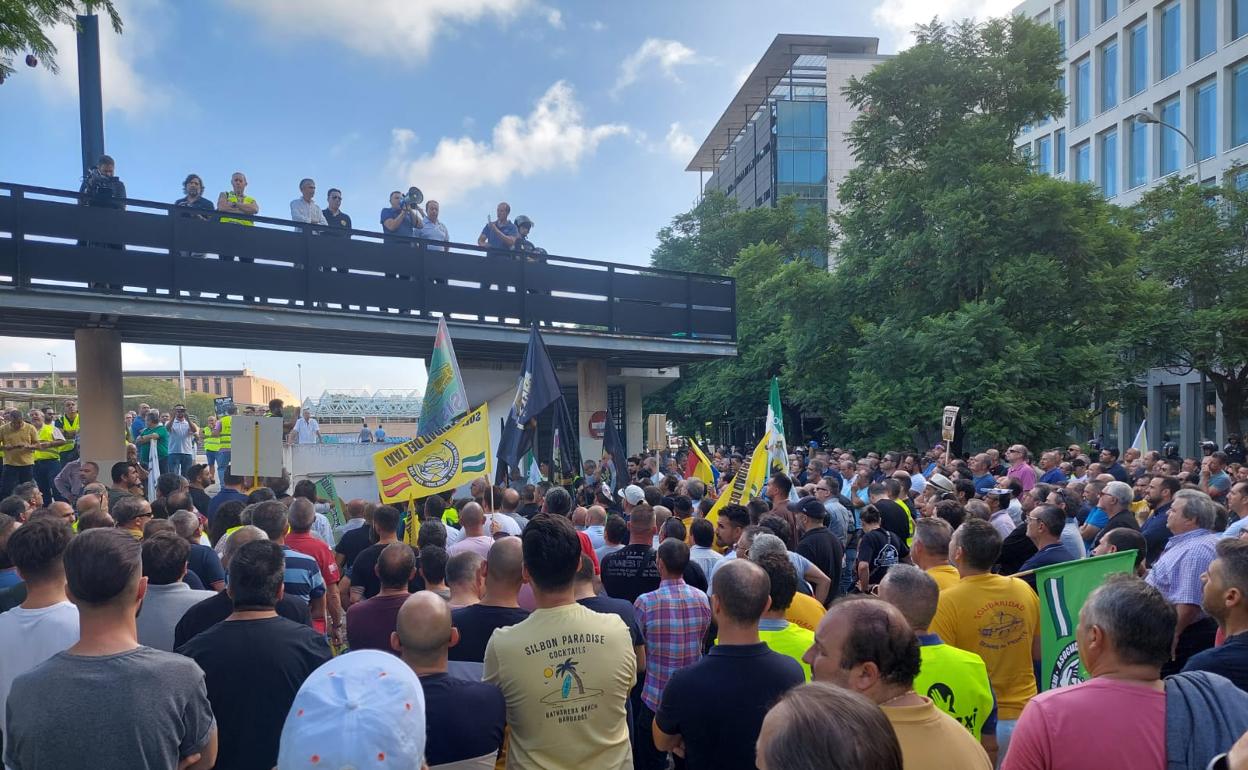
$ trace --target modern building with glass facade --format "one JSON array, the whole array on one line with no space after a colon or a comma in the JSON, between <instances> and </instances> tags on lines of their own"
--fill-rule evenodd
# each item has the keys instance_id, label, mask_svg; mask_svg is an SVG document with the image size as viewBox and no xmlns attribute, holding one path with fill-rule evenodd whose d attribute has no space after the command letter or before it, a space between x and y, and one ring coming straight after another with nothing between
<instances>
[{"instance_id":1,"label":"modern building with glass facade","mask_svg":"<svg viewBox=\"0 0 1248 770\"><path fill-rule=\"evenodd\" d=\"M850 77L863 75L886 57L878 55L878 38L781 34L774 39L685 169L699 173L703 192L717 190L735 199L742 210L774 205L785 196L796 195L800 206L814 208L826 215L837 199L837 187L854 164L845 136L857 112L841 94ZM825 254L814 258L825 261Z\"/></svg>"},{"instance_id":2,"label":"modern building with glass facade","mask_svg":"<svg viewBox=\"0 0 1248 770\"><path fill-rule=\"evenodd\" d=\"M1067 113L1025 128L1018 140L1019 151L1031 157L1038 171L1075 181L1096 184L1111 202L1124 206L1134 205L1148 188L1177 173L1214 185L1229 180L1248 185L1248 0L1028 0L1014 11L1055 27L1062 39L1066 58L1058 85L1068 99ZM1149 373L1134 398L1106 409L1099 431L1111 443L1129 447L1142 420L1147 417L1150 448L1174 440L1185 455L1198 455L1199 442L1207 438L1223 445L1228 430L1223 426L1212 383L1202 391L1199 374L1179 376L1160 368ZM1135 117L1143 109L1161 122L1147 124Z\"/></svg>"}]
</instances>

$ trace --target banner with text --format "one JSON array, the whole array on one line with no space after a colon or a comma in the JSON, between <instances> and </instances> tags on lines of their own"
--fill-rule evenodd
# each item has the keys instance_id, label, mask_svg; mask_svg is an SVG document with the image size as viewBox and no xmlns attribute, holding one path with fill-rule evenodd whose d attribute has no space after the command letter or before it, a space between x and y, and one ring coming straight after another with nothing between
<instances>
[{"instance_id":1,"label":"banner with text","mask_svg":"<svg viewBox=\"0 0 1248 770\"><path fill-rule=\"evenodd\" d=\"M1041 665L1038 689L1044 691L1085 681L1088 677L1079 657L1075 631L1081 609L1089 594L1111 574L1131 572L1134 568L1136 551L1132 550L1097 557L1070 561L1037 570L1035 576L1040 602Z\"/></svg>"},{"instance_id":2,"label":"banner with text","mask_svg":"<svg viewBox=\"0 0 1248 770\"><path fill-rule=\"evenodd\" d=\"M387 504L424 497L457 487L471 480L491 473L487 405L483 405L451 424L426 436L421 436L398 446L388 447L374 454L374 469L382 502Z\"/></svg>"}]
</instances>

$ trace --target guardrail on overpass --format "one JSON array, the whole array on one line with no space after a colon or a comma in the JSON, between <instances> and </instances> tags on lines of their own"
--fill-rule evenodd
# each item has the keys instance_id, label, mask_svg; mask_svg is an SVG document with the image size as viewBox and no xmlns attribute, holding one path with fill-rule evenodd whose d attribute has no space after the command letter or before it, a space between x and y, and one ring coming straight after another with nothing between
<instances>
[{"instance_id":1,"label":"guardrail on overpass","mask_svg":"<svg viewBox=\"0 0 1248 770\"><path fill-rule=\"evenodd\" d=\"M252 227L219 222L221 214L143 200L127 200L125 210L80 205L78 192L0 182L0 290L74 292L117 295L140 300L145 296L268 309L292 308L395 319L404 315L429 318L430 313L474 316L474 321L505 326L566 325L599 333L735 342L735 284L732 278L624 265L560 256L503 252L468 244L433 242L356 230L334 229L257 216Z\"/></svg>"}]
</instances>

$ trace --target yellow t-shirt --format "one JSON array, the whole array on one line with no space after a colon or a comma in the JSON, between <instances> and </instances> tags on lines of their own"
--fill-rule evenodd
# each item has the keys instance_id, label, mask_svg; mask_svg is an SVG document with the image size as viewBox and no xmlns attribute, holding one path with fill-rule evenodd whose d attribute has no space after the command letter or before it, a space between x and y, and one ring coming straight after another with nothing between
<instances>
[{"instance_id":1,"label":"yellow t-shirt","mask_svg":"<svg viewBox=\"0 0 1248 770\"><path fill-rule=\"evenodd\" d=\"M997 699L999 718L1003 720L1017 719L1026 704L1037 692L1032 655L1033 640L1039 635L1039 605L1036 593L1022 580L993 574L965 576L957 585L941 592L935 617L929 629L948 644L979 655L986 665L990 682Z\"/></svg>"},{"instance_id":2,"label":"yellow t-shirt","mask_svg":"<svg viewBox=\"0 0 1248 770\"><path fill-rule=\"evenodd\" d=\"M949 588L958 583L961 579L960 574L954 566L947 564L927 569L927 573L936 582L940 591L944 591Z\"/></svg>"},{"instance_id":3,"label":"yellow t-shirt","mask_svg":"<svg viewBox=\"0 0 1248 770\"><path fill-rule=\"evenodd\" d=\"M808 594L796 593L792 603L785 613L785 620L809 631L814 632L826 612L822 604Z\"/></svg>"},{"instance_id":4,"label":"yellow t-shirt","mask_svg":"<svg viewBox=\"0 0 1248 770\"><path fill-rule=\"evenodd\" d=\"M992 770L992 765L985 750L975 738L954 719L934 706L929 699L923 698L925 702L922 706L886 707L880 708L893 726L901 748L905 770L946 770L953 767L962 770Z\"/></svg>"},{"instance_id":5,"label":"yellow t-shirt","mask_svg":"<svg viewBox=\"0 0 1248 770\"><path fill-rule=\"evenodd\" d=\"M39 442L38 432L32 424L24 421L19 428L13 428L11 423L5 421L0 427L0 444L3 448L4 464L12 466L34 466L34 448L21 449L9 448L22 445L31 446Z\"/></svg>"},{"instance_id":6,"label":"yellow t-shirt","mask_svg":"<svg viewBox=\"0 0 1248 770\"><path fill-rule=\"evenodd\" d=\"M511 729L507 761L507 768L544 768L552 770L631 770L632 758L627 721L626 701L636 677L636 659L629 630L617 615L594 612L577 603L537 610L519 624L495 630L486 646L482 679L500 687L507 703L507 722Z\"/></svg>"},{"instance_id":7,"label":"yellow t-shirt","mask_svg":"<svg viewBox=\"0 0 1248 770\"><path fill-rule=\"evenodd\" d=\"M760 628L759 635L772 651L793 658L802 666L807 682L811 681L812 674L809 666L803 659L804 654L809 650L813 643L814 633L789 621L784 629L776 630L764 630Z\"/></svg>"}]
</instances>

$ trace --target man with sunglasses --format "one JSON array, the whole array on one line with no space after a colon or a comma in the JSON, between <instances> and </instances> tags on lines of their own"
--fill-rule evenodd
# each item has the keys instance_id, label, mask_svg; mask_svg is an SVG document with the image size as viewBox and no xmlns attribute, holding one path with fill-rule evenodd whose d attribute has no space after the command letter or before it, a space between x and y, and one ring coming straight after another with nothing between
<instances>
[{"instance_id":1,"label":"man with sunglasses","mask_svg":"<svg viewBox=\"0 0 1248 770\"><path fill-rule=\"evenodd\" d=\"M346 230L352 230L352 221L350 216L341 210L342 192L336 188L330 188L327 195L328 207L321 212L331 230L335 228Z\"/></svg>"}]
</instances>

